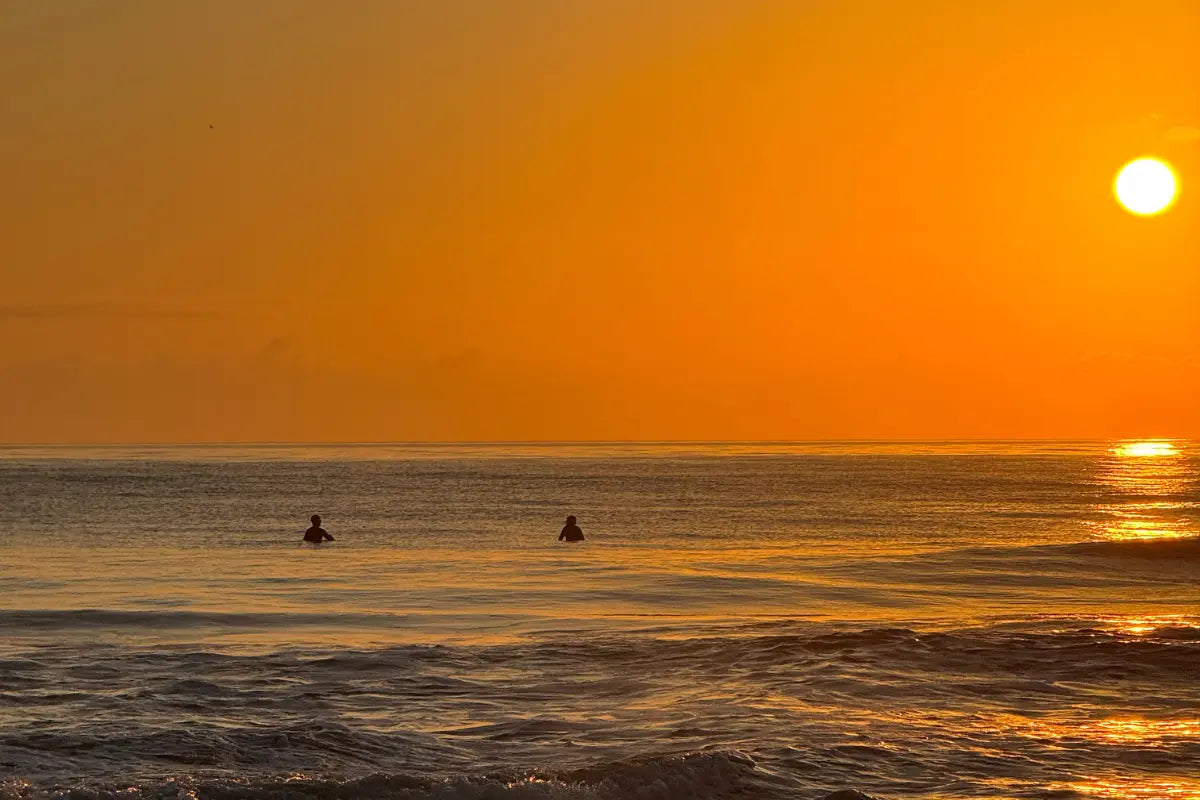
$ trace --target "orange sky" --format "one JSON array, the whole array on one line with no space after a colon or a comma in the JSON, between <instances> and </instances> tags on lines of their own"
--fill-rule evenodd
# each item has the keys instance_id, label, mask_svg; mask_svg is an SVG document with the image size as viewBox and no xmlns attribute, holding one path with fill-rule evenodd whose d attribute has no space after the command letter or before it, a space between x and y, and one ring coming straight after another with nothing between
<instances>
[{"instance_id":1,"label":"orange sky","mask_svg":"<svg viewBox=\"0 0 1200 800\"><path fill-rule=\"evenodd\" d=\"M0 7L0 441L135 441L946 438L1200 436L1200 193L1200 84L1200 3L1174 2L671 0L204 0L9 0ZM1171 160L1185 190L1171 213L1135 219L1112 201L1111 180L1122 163L1148 153Z\"/></svg>"}]
</instances>

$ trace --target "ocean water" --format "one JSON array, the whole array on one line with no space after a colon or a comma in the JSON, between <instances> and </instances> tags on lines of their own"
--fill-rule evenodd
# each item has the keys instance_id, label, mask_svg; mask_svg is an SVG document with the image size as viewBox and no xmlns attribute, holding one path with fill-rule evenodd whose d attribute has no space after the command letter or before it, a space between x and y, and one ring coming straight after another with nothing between
<instances>
[{"instance_id":1,"label":"ocean water","mask_svg":"<svg viewBox=\"0 0 1200 800\"><path fill-rule=\"evenodd\" d=\"M884 798L1200 798L1200 448L1188 442L1125 443L444 445L89 448L0 448L0 798L402 798L406 800L820 798L842 789ZM320 513L336 542L314 547L299 541L311 513ZM576 545L555 542L565 515L576 514L588 540Z\"/></svg>"}]
</instances>

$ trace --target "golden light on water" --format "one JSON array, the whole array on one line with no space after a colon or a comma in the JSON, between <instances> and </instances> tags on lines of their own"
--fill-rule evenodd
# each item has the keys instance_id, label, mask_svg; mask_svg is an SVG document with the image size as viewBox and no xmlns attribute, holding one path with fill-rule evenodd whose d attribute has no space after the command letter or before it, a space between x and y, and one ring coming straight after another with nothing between
<instances>
[{"instance_id":1,"label":"golden light on water","mask_svg":"<svg viewBox=\"0 0 1200 800\"><path fill-rule=\"evenodd\" d=\"M1129 745L1146 747L1161 746L1159 742L1183 739L1195 739L1200 732L1200 719L1155 720L1130 718L1132 719L1111 719L1080 725L1077 732L1086 737L1118 745ZM1162 778L1139 779L1131 776L1118 778L1100 778L1070 786L1074 790L1085 795L1116 800L1200 800L1200 782L1181 778Z\"/></svg>"},{"instance_id":2,"label":"golden light on water","mask_svg":"<svg viewBox=\"0 0 1200 800\"><path fill-rule=\"evenodd\" d=\"M1195 509L1200 509L1200 504L1189 498L1196 480L1193 463L1187 456L1191 452L1189 444L1181 440L1146 439L1118 442L1109 448L1109 458L1103 459L1097 474L1097 483L1112 502L1095 507L1103 516L1085 523L1098 538L1114 541L1179 539L1195 537L1200 533L1195 517Z\"/></svg>"},{"instance_id":3,"label":"golden light on water","mask_svg":"<svg viewBox=\"0 0 1200 800\"><path fill-rule=\"evenodd\" d=\"M1139 616L1133 615L1104 617L1098 618L1099 622L1122 634L1141 636L1151 635L1164 628L1171 628L1178 629L1187 628L1200 629L1200 618L1176 614L1174 615L1149 615Z\"/></svg>"},{"instance_id":4,"label":"golden light on water","mask_svg":"<svg viewBox=\"0 0 1200 800\"><path fill-rule=\"evenodd\" d=\"M1200 740L1200 718L1155 719L1131 717L1094 720L1062 719L1028 719L1003 716L990 721L995 725L1022 735L1045 740L1088 740L1113 744L1137 744L1149 747L1162 747L1178 740Z\"/></svg>"},{"instance_id":5,"label":"golden light on water","mask_svg":"<svg viewBox=\"0 0 1200 800\"><path fill-rule=\"evenodd\" d=\"M1086 735L1093 735L1097 738L1114 743L1137 743L1141 744L1162 739L1195 738L1200 737L1200 719L1180 719L1158 720L1131 718L1127 719L1109 719L1081 725L1078 729Z\"/></svg>"},{"instance_id":6,"label":"golden light on water","mask_svg":"<svg viewBox=\"0 0 1200 800\"><path fill-rule=\"evenodd\" d=\"M1129 518L1120 520L1114 524L1106 525L1102 527L1103 538L1117 541L1140 540L1159 540L1192 538L1195 532L1177 521L1152 519L1141 515L1134 515Z\"/></svg>"},{"instance_id":7,"label":"golden light on water","mask_svg":"<svg viewBox=\"0 0 1200 800\"><path fill-rule=\"evenodd\" d=\"M1156 458L1173 457L1181 455L1180 449L1170 441L1162 440L1123 442L1112 449L1113 454L1123 458Z\"/></svg>"},{"instance_id":8,"label":"golden light on water","mask_svg":"<svg viewBox=\"0 0 1200 800\"><path fill-rule=\"evenodd\" d=\"M1114 192L1120 204L1133 214L1141 216L1152 216L1168 210L1174 202L1178 189L1178 181L1174 172L1168 164L1156 158L1144 157L1135 160L1125 165L1118 174L1114 184Z\"/></svg>"},{"instance_id":9,"label":"golden light on water","mask_svg":"<svg viewBox=\"0 0 1200 800\"><path fill-rule=\"evenodd\" d=\"M1114 779L1099 779L1090 782L1070 785L1069 789L1084 795L1115 800L1200 800L1200 782L1189 780L1153 779L1147 780L1138 780L1134 778Z\"/></svg>"},{"instance_id":10,"label":"golden light on water","mask_svg":"<svg viewBox=\"0 0 1200 800\"><path fill-rule=\"evenodd\" d=\"M1171 719L1112 718L1103 720L1078 722L1058 721L1028 721L1027 733L1040 738L1071 740L1082 739L1100 743L1147 748L1164 748L1183 740L1194 740L1200 736L1200 718ZM1118 800L1200 800L1200 781L1177 777L1098 776L1092 779L1054 787L1066 789L1085 796Z\"/></svg>"}]
</instances>

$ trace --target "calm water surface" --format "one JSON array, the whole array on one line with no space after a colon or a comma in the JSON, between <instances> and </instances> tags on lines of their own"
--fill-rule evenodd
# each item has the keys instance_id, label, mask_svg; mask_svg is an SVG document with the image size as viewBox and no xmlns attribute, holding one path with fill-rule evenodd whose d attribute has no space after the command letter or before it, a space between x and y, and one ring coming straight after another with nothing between
<instances>
[{"instance_id":1,"label":"calm water surface","mask_svg":"<svg viewBox=\"0 0 1200 800\"><path fill-rule=\"evenodd\" d=\"M1188 442L1121 443L464 445L0 448L0 797L399 798L817 798L846 787L887 798L1200 798L1200 449ZM299 542L310 513L320 513L337 542L317 547ZM576 513L589 540L576 546L554 541L565 514Z\"/></svg>"}]
</instances>

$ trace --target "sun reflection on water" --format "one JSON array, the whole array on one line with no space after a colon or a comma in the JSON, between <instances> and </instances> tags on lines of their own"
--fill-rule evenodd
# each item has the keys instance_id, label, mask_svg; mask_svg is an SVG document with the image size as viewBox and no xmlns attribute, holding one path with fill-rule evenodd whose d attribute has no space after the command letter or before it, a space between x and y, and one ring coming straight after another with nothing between
<instances>
[{"instance_id":1,"label":"sun reflection on water","mask_svg":"<svg viewBox=\"0 0 1200 800\"><path fill-rule=\"evenodd\" d=\"M1199 506L1193 498L1197 482L1195 466L1183 443L1168 440L1121 441L1110 448L1109 457L1100 464L1095 484L1115 501L1096 507L1107 519L1090 522L1098 538L1114 541L1172 539L1195 536L1200 532L1188 513Z\"/></svg>"},{"instance_id":2,"label":"sun reflection on water","mask_svg":"<svg viewBox=\"0 0 1200 800\"><path fill-rule=\"evenodd\" d=\"M1177 539L1190 537L1195 535L1193 531L1185 529L1174 523L1165 521L1140 517L1131 519L1121 519L1115 524L1103 526L1102 538L1119 541L1136 540L1167 539Z\"/></svg>"},{"instance_id":3,"label":"sun reflection on water","mask_svg":"<svg viewBox=\"0 0 1200 800\"><path fill-rule=\"evenodd\" d=\"M1130 718L1131 719L1108 719L1084 724L1079 728L1084 734L1093 733L1096 738L1115 743L1144 743L1153 740L1200 737L1200 719L1155 720Z\"/></svg>"},{"instance_id":4,"label":"sun reflection on water","mask_svg":"<svg viewBox=\"0 0 1200 800\"><path fill-rule=\"evenodd\" d=\"M1056 741L1064 745L1082 740L1105 745L1144 748L1170 748L1187 739L1189 744L1200 737L1200 718L1172 719L1153 719L1129 717L1088 721L1012 719L1006 727L1042 741ZM1135 776L1098 776L1078 782L1053 786L1053 789L1066 790L1092 797L1122 800L1200 800L1200 781L1184 777L1159 775L1140 779Z\"/></svg>"},{"instance_id":5,"label":"sun reflection on water","mask_svg":"<svg viewBox=\"0 0 1200 800\"><path fill-rule=\"evenodd\" d=\"M1145 441L1133 441L1119 443L1110 450L1115 455L1122 458L1166 458L1182 456L1182 450L1174 442L1167 440L1147 440Z\"/></svg>"},{"instance_id":6,"label":"sun reflection on water","mask_svg":"<svg viewBox=\"0 0 1200 800\"><path fill-rule=\"evenodd\" d=\"M1130 635L1143 636L1152 634L1162 629L1200 629L1200 619L1180 614L1170 615L1122 616L1101 617L1097 621L1120 633Z\"/></svg>"},{"instance_id":7,"label":"sun reflection on water","mask_svg":"<svg viewBox=\"0 0 1200 800\"><path fill-rule=\"evenodd\" d=\"M1042 741L1071 741L1086 740L1098 743L1136 745L1147 747L1164 747L1183 739L1200 739L1200 718L1184 718L1158 719L1131 717L1119 717L1096 720L1034 719L1012 716L999 718L997 726Z\"/></svg>"},{"instance_id":8,"label":"sun reflection on water","mask_svg":"<svg viewBox=\"0 0 1200 800\"><path fill-rule=\"evenodd\" d=\"M1145 780L1140 780L1133 778L1106 778L1070 785L1066 788L1088 796L1118 800L1200 800L1200 781L1184 779L1174 779L1160 778Z\"/></svg>"}]
</instances>

